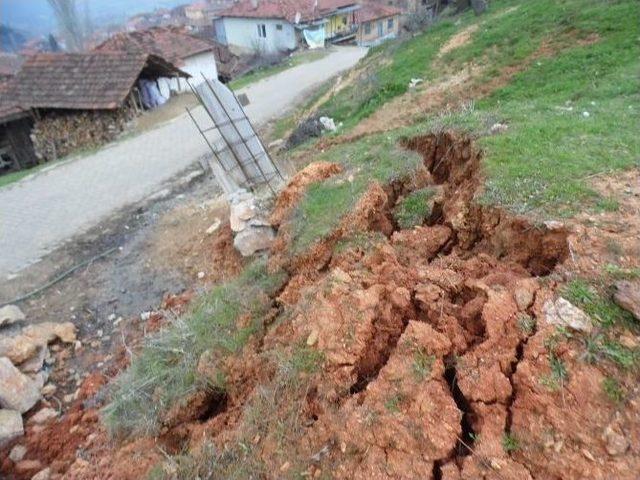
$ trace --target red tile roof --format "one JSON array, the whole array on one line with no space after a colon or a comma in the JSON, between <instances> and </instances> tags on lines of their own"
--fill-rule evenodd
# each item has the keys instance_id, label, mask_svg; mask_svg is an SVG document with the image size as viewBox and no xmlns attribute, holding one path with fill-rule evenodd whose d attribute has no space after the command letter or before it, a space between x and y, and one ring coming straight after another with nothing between
<instances>
[{"instance_id":1,"label":"red tile roof","mask_svg":"<svg viewBox=\"0 0 640 480\"><path fill-rule=\"evenodd\" d=\"M183 65L185 58L207 51L214 51L216 44L190 35L176 29L158 27L126 33L118 33L96 47L93 51L112 51L143 52L157 55L178 66Z\"/></svg>"},{"instance_id":2,"label":"red tile roof","mask_svg":"<svg viewBox=\"0 0 640 480\"><path fill-rule=\"evenodd\" d=\"M39 54L27 59L18 74L10 81L7 94L16 100L17 105L23 108L96 109L113 109L121 106L137 80L141 75L160 76L189 76L160 57L143 53L113 52L76 54Z\"/></svg>"},{"instance_id":3,"label":"red tile roof","mask_svg":"<svg viewBox=\"0 0 640 480\"><path fill-rule=\"evenodd\" d=\"M371 3L365 3L356 13L356 20L358 23L362 23L393 16L401 14L401 10L395 7Z\"/></svg>"},{"instance_id":4,"label":"red tile roof","mask_svg":"<svg viewBox=\"0 0 640 480\"><path fill-rule=\"evenodd\" d=\"M218 13L220 17L263 18L273 18L284 19L295 24L299 13L299 21L304 22L320 18L324 15L339 8L357 4L357 0L258 0L256 8L251 0L244 0L231 7Z\"/></svg>"},{"instance_id":5,"label":"red tile roof","mask_svg":"<svg viewBox=\"0 0 640 480\"><path fill-rule=\"evenodd\" d=\"M23 61L22 57L12 54L0 52L0 77L4 77L11 76L15 75L20 68Z\"/></svg>"}]
</instances>

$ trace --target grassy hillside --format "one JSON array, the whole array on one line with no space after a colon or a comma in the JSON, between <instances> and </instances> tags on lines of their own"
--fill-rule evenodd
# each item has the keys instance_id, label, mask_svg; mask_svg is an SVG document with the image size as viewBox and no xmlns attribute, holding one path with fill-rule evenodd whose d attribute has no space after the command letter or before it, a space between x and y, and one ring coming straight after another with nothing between
<instances>
[{"instance_id":1,"label":"grassy hillside","mask_svg":"<svg viewBox=\"0 0 640 480\"><path fill-rule=\"evenodd\" d=\"M345 125L347 131L387 102L407 92L410 78L423 78L425 87L437 82L442 72L455 73L474 65L478 70L467 87L478 91L473 105L442 117L439 111L428 111L413 131L442 126L466 130L483 137L478 141L486 151L485 164L487 176L486 201L500 204L520 213L536 211L544 215L571 215L586 204L593 207L606 204L589 186L587 179L592 175L640 165L639 115L640 83L637 73L640 69L640 6L633 0L603 2L599 0L532 1L494 1L488 14L478 17L468 13L457 19L443 20L427 31L409 40L385 45L371 51L360 67L361 72L356 82L327 101L319 110ZM467 43L439 57L438 51L452 36L473 26L477 27ZM508 124L508 130L501 135L486 136L488 126L496 122Z\"/></svg>"}]
</instances>

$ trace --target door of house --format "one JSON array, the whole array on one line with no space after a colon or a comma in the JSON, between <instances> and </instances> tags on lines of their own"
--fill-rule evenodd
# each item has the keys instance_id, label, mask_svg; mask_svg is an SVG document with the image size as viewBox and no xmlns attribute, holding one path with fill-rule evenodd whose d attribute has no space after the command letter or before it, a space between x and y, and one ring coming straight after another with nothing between
<instances>
[{"instance_id":1,"label":"door of house","mask_svg":"<svg viewBox=\"0 0 640 480\"><path fill-rule=\"evenodd\" d=\"M377 23L378 37L382 37L383 35L383 23L380 19Z\"/></svg>"}]
</instances>

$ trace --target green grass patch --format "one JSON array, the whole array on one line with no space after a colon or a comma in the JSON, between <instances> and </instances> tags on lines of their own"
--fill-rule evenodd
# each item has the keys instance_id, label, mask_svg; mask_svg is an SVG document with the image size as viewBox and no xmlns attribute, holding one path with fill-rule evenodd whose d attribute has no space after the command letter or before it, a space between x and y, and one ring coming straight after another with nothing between
<instances>
[{"instance_id":1,"label":"green grass patch","mask_svg":"<svg viewBox=\"0 0 640 480\"><path fill-rule=\"evenodd\" d=\"M511 433L504 433L502 439L502 446L504 451L509 454L513 453L517 451L521 448L519 439L515 435Z\"/></svg>"},{"instance_id":2,"label":"green grass patch","mask_svg":"<svg viewBox=\"0 0 640 480\"><path fill-rule=\"evenodd\" d=\"M617 404L621 403L624 399L624 391L618 380L615 378L609 376L604 378L602 382L602 390L606 395L612 402Z\"/></svg>"},{"instance_id":3,"label":"green grass patch","mask_svg":"<svg viewBox=\"0 0 640 480\"><path fill-rule=\"evenodd\" d=\"M412 78L422 78L426 80L434 78L438 72L431 69L431 65L440 48L456 29L452 22L447 20L438 23L426 32L407 40L390 41L371 49L359 65L361 72L355 82L331 97L320 109L321 114L331 117L337 122L344 122L345 129L351 127L392 99L405 93Z\"/></svg>"},{"instance_id":4,"label":"green grass patch","mask_svg":"<svg viewBox=\"0 0 640 480\"><path fill-rule=\"evenodd\" d=\"M423 188L412 192L400 201L394 209L393 214L395 220L401 229L409 229L422 224L431 214L433 206L433 198L436 191L432 188Z\"/></svg>"},{"instance_id":5,"label":"green grass patch","mask_svg":"<svg viewBox=\"0 0 640 480\"><path fill-rule=\"evenodd\" d=\"M436 359L435 355L430 355L426 352L421 349L414 352L413 358L412 370L415 377L419 382L429 377L434 364Z\"/></svg>"},{"instance_id":6,"label":"green grass patch","mask_svg":"<svg viewBox=\"0 0 640 480\"><path fill-rule=\"evenodd\" d=\"M217 286L196 300L190 311L161 332L148 338L140 353L134 357L130 367L118 377L111 393L111 402L103 409L103 419L110 432L115 435L142 434L153 434L157 432L165 413L197 391L209 389L220 392L225 390L225 374L222 369L205 378L197 372L198 361L204 352L208 352L212 361L217 362L240 351L252 334L257 331L260 318L270 306L269 296L284 282L284 274L267 274L265 260L259 260L252 264L235 280ZM250 316L248 324L241 326L238 322L241 316Z\"/></svg>"},{"instance_id":7,"label":"green grass patch","mask_svg":"<svg viewBox=\"0 0 640 480\"><path fill-rule=\"evenodd\" d=\"M301 252L320 239L325 237L337 227L344 216L353 209L357 201L367 188L371 181L377 181L384 184L394 179L408 175L415 170L421 160L420 156L403 148L398 145L398 136L390 135L373 135L351 143L340 145L320 155L315 159L339 162L344 166L345 171L342 175L311 185L298 205L293 218L293 253Z\"/></svg>"},{"instance_id":8,"label":"green grass patch","mask_svg":"<svg viewBox=\"0 0 640 480\"><path fill-rule=\"evenodd\" d=\"M590 283L582 279L577 279L568 283L562 290L562 294L571 302L583 310L604 329L616 326L622 326L639 332L640 326L629 312L620 307L611 300L611 291L603 284Z\"/></svg>"},{"instance_id":9,"label":"green grass patch","mask_svg":"<svg viewBox=\"0 0 640 480\"><path fill-rule=\"evenodd\" d=\"M251 84L302 64L320 60L330 53L328 50L323 49L321 50L311 50L298 53L284 59L278 64L254 70L230 82L229 87L235 91L239 90Z\"/></svg>"}]
</instances>

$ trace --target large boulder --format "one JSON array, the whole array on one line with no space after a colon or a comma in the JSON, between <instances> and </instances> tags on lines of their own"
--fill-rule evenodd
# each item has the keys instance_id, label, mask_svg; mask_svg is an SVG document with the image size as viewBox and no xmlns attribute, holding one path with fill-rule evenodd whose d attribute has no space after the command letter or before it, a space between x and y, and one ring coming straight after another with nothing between
<instances>
[{"instance_id":1,"label":"large boulder","mask_svg":"<svg viewBox=\"0 0 640 480\"><path fill-rule=\"evenodd\" d=\"M0 309L0 327L5 325L9 325L20 321L24 321L26 317L19 307L12 305L6 305Z\"/></svg>"},{"instance_id":2,"label":"large boulder","mask_svg":"<svg viewBox=\"0 0 640 480\"><path fill-rule=\"evenodd\" d=\"M640 320L640 280L634 280L632 281L620 281L615 284L616 290L614 297L615 302L622 308L628 311L638 320Z\"/></svg>"},{"instance_id":3,"label":"large boulder","mask_svg":"<svg viewBox=\"0 0 640 480\"><path fill-rule=\"evenodd\" d=\"M19 437L24 434L22 416L20 412L14 410L0 409L0 447Z\"/></svg>"},{"instance_id":4,"label":"large boulder","mask_svg":"<svg viewBox=\"0 0 640 480\"><path fill-rule=\"evenodd\" d=\"M274 229L269 226L252 226L236 234L234 241L234 247L245 257L251 256L258 251L265 250L271 247L271 245L275 237Z\"/></svg>"},{"instance_id":5,"label":"large boulder","mask_svg":"<svg viewBox=\"0 0 640 480\"><path fill-rule=\"evenodd\" d=\"M0 407L12 410L16 410L23 413L29 410L37 403L40 398L40 390L38 384L22 373L13 365L9 359L5 357L0 357Z\"/></svg>"}]
</instances>

